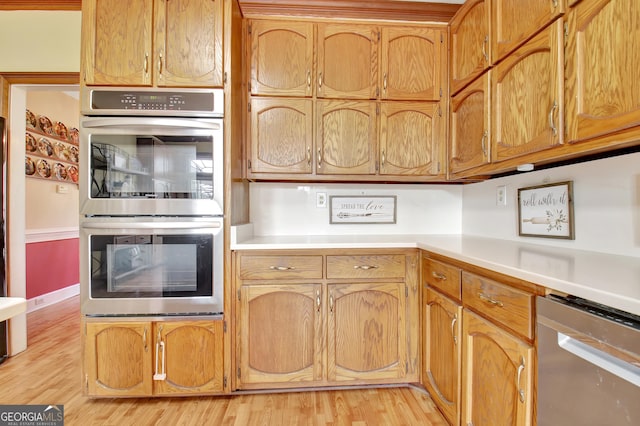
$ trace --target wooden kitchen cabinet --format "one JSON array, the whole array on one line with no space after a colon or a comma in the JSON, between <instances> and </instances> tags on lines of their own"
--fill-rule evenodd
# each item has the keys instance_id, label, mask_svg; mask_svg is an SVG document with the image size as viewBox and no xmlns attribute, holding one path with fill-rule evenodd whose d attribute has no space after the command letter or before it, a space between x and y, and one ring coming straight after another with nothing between
<instances>
[{"instance_id":1,"label":"wooden kitchen cabinet","mask_svg":"<svg viewBox=\"0 0 640 426\"><path fill-rule=\"evenodd\" d=\"M252 389L399 383L409 383L418 379L418 325L407 320L419 316L416 251L410 251L338 253L334 251L305 250L276 252L235 252L236 320L237 388Z\"/></svg>"},{"instance_id":2,"label":"wooden kitchen cabinet","mask_svg":"<svg viewBox=\"0 0 640 426\"><path fill-rule=\"evenodd\" d=\"M380 89L380 99L428 101L438 101L445 95L443 86L447 76L447 64L448 40L446 28L432 27L383 27L381 32Z\"/></svg>"},{"instance_id":3,"label":"wooden kitchen cabinet","mask_svg":"<svg viewBox=\"0 0 640 426\"><path fill-rule=\"evenodd\" d=\"M424 290L423 317L423 362L422 381L434 402L452 425L460 424L461 357L462 353L462 305L455 301L430 288Z\"/></svg>"},{"instance_id":4,"label":"wooden kitchen cabinet","mask_svg":"<svg viewBox=\"0 0 640 426\"><path fill-rule=\"evenodd\" d=\"M316 90L318 98L357 99L376 99L378 92L378 47L380 30L378 26L335 23L317 23L317 75Z\"/></svg>"},{"instance_id":5,"label":"wooden kitchen cabinet","mask_svg":"<svg viewBox=\"0 0 640 426\"><path fill-rule=\"evenodd\" d=\"M313 67L314 43L314 24L310 22L257 20L253 20L248 23L249 35L250 91L251 95L312 97L315 78L315 71Z\"/></svg>"},{"instance_id":6,"label":"wooden kitchen cabinet","mask_svg":"<svg viewBox=\"0 0 640 426\"><path fill-rule=\"evenodd\" d=\"M316 175L375 175L377 170L377 105L376 101L340 100L316 100L316 143L317 147L316 166Z\"/></svg>"},{"instance_id":7,"label":"wooden kitchen cabinet","mask_svg":"<svg viewBox=\"0 0 640 426\"><path fill-rule=\"evenodd\" d=\"M136 0L125 2L114 0L91 0L83 2L82 19L82 82L87 85L176 87L223 87L222 73L222 20L223 0L209 0Z\"/></svg>"},{"instance_id":8,"label":"wooden kitchen cabinet","mask_svg":"<svg viewBox=\"0 0 640 426\"><path fill-rule=\"evenodd\" d=\"M533 406L532 402L534 349L532 345L519 339L467 309L465 309L463 315L463 355L461 425L508 425L527 426L532 424Z\"/></svg>"},{"instance_id":9,"label":"wooden kitchen cabinet","mask_svg":"<svg viewBox=\"0 0 640 426\"><path fill-rule=\"evenodd\" d=\"M327 378L329 382L340 383L375 381L390 379L403 379L406 374L406 308L405 283L370 283L328 284L327 341Z\"/></svg>"},{"instance_id":10,"label":"wooden kitchen cabinet","mask_svg":"<svg viewBox=\"0 0 640 426\"><path fill-rule=\"evenodd\" d=\"M450 24L450 42L451 46L450 61L450 86L452 95L459 91L492 65L491 51L491 13L490 0L467 0L456 13Z\"/></svg>"},{"instance_id":11,"label":"wooden kitchen cabinet","mask_svg":"<svg viewBox=\"0 0 640 426\"><path fill-rule=\"evenodd\" d=\"M245 389L253 388L257 384L261 387L267 387L285 385L297 387L318 384L324 378L322 369L324 306L322 284L295 284L272 284L241 285L239 292L239 320L238 324L240 356L238 364L239 387Z\"/></svg>"},{"instance_id":12,"label":"wooden kitchen cabinet","mask_svg":"<svg viewBox=\"0 0 640 426\"><path fill-rule=\"evenodd\" d=\"M491 138L490 115L491 101L490 82L493 71L489 70L455 95L451 101L451 124L449 170L451 177L456 178L471 174L474 168L488 164L490 160L490 144Z\"/></svg>"},{"instance_id":13,"label":"wooden kitchen cabinet","mask_svg":"<svg viewBox=\"0 0 640 426\"><path fill-rule=\"evenodd\" d=\"M85 321L84 352L85 393L90 396L130 396L205 394L221 393L223 389L223 326L220 320L160 321Z\"/></svg>"},{"instance_id":14,"label":"wooden kitchen cabinet","mask_svg":"<svg viewBox=\"0 0 640 426\"><path fill-rule=\"evenodd\" d=\"M567 20L566 70L567 138L571 144L596 139L602 139L605 145L610 147L637 142L640 137L640 92L636 89L638 82L638 69L640 69L640 51L630 46L637 46L638 36L637 27L639 8L637 0L583 0L568 11ZM571 148L579 150L590 148L587 142L583 146L576 144Z\"/></svg>"},{"instance_id":15,"label":"wooden kitchen cabinet","mask_svg":"<svg viewBox=\"0 0 640 426\"><path fill-rule=\"evenodd\" d=\"M248 169L250 175L265 173L282 174L311 174L313 170L313 160L314 156L312 100L301 98L269 98L253 97L250 102L249 133L251 135L248 155L249 159Z\"/></svg>"},{"instance_id":16,"label":"wooden kitchen cabinet","mask_svg":"<svg viewBox=\"0 0 640 426\"><path fill-rule=\"evenodd\" d=\"M525 2L518 0L492 0L492 26L491 45L493 62L498 62L540 30L565 13L565 0L550 0L534 2Z\"/></svg>"},{"instance_id":17,"label":"wooden kitchen cabinet","mask_svg":"<svg viewBox=\"0 0 640 426\"><path fill-rule=\"evenodd\" d=\"M393 175L436 176L444 177L446 152L444 143L445 137L445 121L440 103L408 102L382 102L380 106L380 116L379 175Z\"/></svg>"},{"instance_id":18,"label":"wooden kitchen cabinet","mask_svg":"<svg viewBox=\"0 0 640 426\"><path fill-rule=\"evenodd\" d=\"M564 80L563 63L563 27L561 19L557 21L506 58L495 67L491 79L492 88L491 133L491 154L493 163L521 157L525 163L527 155L561 145L563 141L564 115L564 98L562 89Z\"/></svg>"}]
</instances>

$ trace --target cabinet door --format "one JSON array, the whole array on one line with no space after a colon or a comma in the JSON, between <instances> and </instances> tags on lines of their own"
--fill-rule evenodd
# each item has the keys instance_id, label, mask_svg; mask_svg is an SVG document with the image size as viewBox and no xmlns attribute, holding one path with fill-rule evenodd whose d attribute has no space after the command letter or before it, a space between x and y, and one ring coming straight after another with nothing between
<instances>
[{"instance_id":1,"label":"cabinet door","mask_svg":"<svg viewBox=\"0 0 640 426\"><path fill-rule=\"evenodd\" d=\"M498 62L538 31L546 26L555 19L565 13L564 0L546 0L531 2L527 2L519 0L491 0L493 13L492 30L492 55L494 62Z\"/></svg>"},{"instance_id":2,"label":"cabinet door","mask_svg":"<svg viewBox=\"0 0 640 426\"><path fill-rule=\"evenodd\" d=\"M268 285L243 285L240 290L239 324L237 328L239 335L239 387L247 389L254 387L264 388L265 383L275 387L291 387L308 386L321 381L323 373L322 352L323 313L322 288L321 284L296 284Z\"/></svg>"},{"instance_id":3,"label":"cabinet door","mask_svg":"<svg viewBox=\"0 0 640 426\"><path fill-rule=\"evenodd\" d=\"M313 34L314 26L311 22L269 21L256 20L249 23L250 50L250 92L254 95L271 95L300 96L307 97L312 95L313 65Z\"/></svg>"},{"instance_id":4,"label":"cabinet door","mask_svg":"<svg viewBox=\"0 0 640 426\"><path fill-rule=\"evenodd\" d=\"M640 9L637 0L583 0L570 10L568 17L569 27L567 49L567 85L566 89L567 109L567 136L570 141L579 141L636 128L633 135L636 139L640 133L640 93L638 89L640 62L640 50L636 47L640 36L638 29L640 18ZM619 133L615 138L622 139ZM630 140L626 134L624 139Z\"/></svg>"},{"instance_id":5,"label":"cabinet door","mask_svg":"<svg viewBox=\"0 0 640 426\"><path fill-rule=\"evenodd\" d=\"M407 364L406 317L405 283L386 283L366 284L328 284L327 341L327 377L330 382L380 382L405 378Z\"/></svg>"},{"instance_id":6,"label":"cabinet door","mask_svg":"<svg viewBox=\"0 0 640 426\"><path fill-rule=\"evenodd\" d=\"M388 99L432 101L439 101L441 96L443 68L446 68L445 46L446 30L440 28L408 27L387 27L382 29L381 56L381 99Z\"/></svg>"},{"instance_id":7,"label":"cabinet door","mask_svg":"<svg viewBox=\"0 0 640 426\"><path fill-rule=\"evenodd\" d=\"M376 174L377 126L376 101L329 101L317 100L316 105L316 142L317 146L316 173L322 175L359 174Z\"/></svg>"},{"instance_id":8,"label":"cabinet door","mask_svg":"<svg viewBox=\"0 0 640 426\"><path fill-rule=\"evenodd\" d=\"M456 93L479 75L491 65L490 50L490 9L489 0L467 0L453 18L450 25L451 45L451 64L450 85L452 94Z\"/></svg>"},{"instance_id":9,"label":"cabinet door","mask_svg":"<svg viewBox=\"0 0 640 426\"><path fill-rule=\"evenodd\" d=\"M463 174L464 171L489 163L490 159L489 147L490 143L490 76L494 71L490 70L474 81L452 98L451 103L451 129L449 170L452 175Z\"/></svg>"},{"instance_id":10,"label":"cabinet door","mask_svg":"<svg viewBox=\"0 0 640 426\"><path fill-rule=\"evenodd\" d=\"M438 176L444 172L444 163L445 137L443 133L444 128L441 108L439 103L399 102L382 102L380 120L380 175L389 175Z\"/></svg>"},{"instance_id":11,"label":"cabinet door","mask_svg":"<svg viewBox=\"0 0 640 426\"><path fill-rule=\"evenodd\" d=\"M112 322L106 323L90 322L85 324L85 367L87 394L93 396L147 396L152 394L152 331L150 322Z\"/></svg>"},{"instance_id":12,"label":"cabinet door","mask_svg":"<svg viewBox=\"0 0 640 426\"><path fill-rule=\"evenodd\" d=\"M424 322L423 326L424 334L424 351L423 382L429 393L449 422L454 425L459 424L461 364L461 353L462 341L461 337L462 325L462 307L450 299L431 289L427 289L424 307Z\"/></svg>"},{"instance_id":13,"label":"cabinet door","mask_svg":"<svg viewBox=\"0 0 640 426\"><path fill-rule=\"evenodd\" d=\"M521 156L526 163L526 154L541 151L562 144L563 140L563 64L562 21L558 21L518 49L495 67L492 82L492 161L497 162Z\"/></svg>"},{"instance_id":14,"label":"cabinet door","mask_svg":"<svg viewBox=\"0 0 640 426\"><path fill-rule=\"evenodd\" d=\"M486 425L513 425L521 426L530 425L532 421L533 356L534 348L473 313L465 309L463 317L463 360L461 424Z\"/></svg>"},{"instance_id":15,"label":"cabinet door","mask_svg":"<svg viewBox=\"0 0 640 426\"><path fill-rule=\"evenodd\" d=\"M151 74L152 60L152 22L153 0L132 0L124 2L120 0L84 0L82 7L82 66L84 83L88 85L148 86L152 84Z\"/></svg>"},{"instance_id":16,"label":"cabinet door","mask_svg":"<svg viewBox=\"0 0 640 426\"><path fill-rule=\"evenodd\" d=\"M249 155L250 161L249 173L284 173L307 174L312 173L313 139L313 130L312 101L308 99L268 98L251 98L250 127L251 143Z\"/></svg>"},{"instance_id":17,"label":"cabinet door","mask_svg":"<svg viewBox=\"0 0 640 426\"><path fill-rule=\"evenodd\" d=\"M162 395L223 392L223 327L222 320L200 320L196 321L159 322L154 324L155 348L154 356L156 361L154 368L154 394Z\"/></svg>"},{"instance_id":18,"label":"cabinet door","mask_svg":"<svg viewBox=\"0 0 640 426\"><path fill-rule=\"evenodd\" d=\"M377 77L379 28L374 26L343 24L324 23L318 24L317 59L317 87L316 92L318 97L327 98L356 99L374 99L377 95L378 90L377 85Z\"/></svg>"},{"instance_id":19,"label":"cabinet door","mask_svg":"<svg viewBox=\"0 0 640 426\"><path fill-rule=\"evenodd\" d=\"M156 53L154 71L155 85L160 86L201 87L222 87L222 76L223 54L222 50L223 0L155 0L155 49Z\"/></svg>"}]
</instances>

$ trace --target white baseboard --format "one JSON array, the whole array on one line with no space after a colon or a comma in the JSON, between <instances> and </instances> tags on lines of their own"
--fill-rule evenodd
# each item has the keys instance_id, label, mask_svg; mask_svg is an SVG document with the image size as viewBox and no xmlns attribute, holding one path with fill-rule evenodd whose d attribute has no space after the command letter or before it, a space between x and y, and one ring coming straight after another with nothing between
<instances>
[{"instance_id":1,"label":"white baseboard","mask_svg":"<svg viewBox=\"0 0 640 426\"><path fill-rule=\"evenodd\" d=\"M45 294L27 300L27 313L29 313L64 300L71 297L78 295L80 290L80 284L79 283Z\"/></svg>"}]
</instances>

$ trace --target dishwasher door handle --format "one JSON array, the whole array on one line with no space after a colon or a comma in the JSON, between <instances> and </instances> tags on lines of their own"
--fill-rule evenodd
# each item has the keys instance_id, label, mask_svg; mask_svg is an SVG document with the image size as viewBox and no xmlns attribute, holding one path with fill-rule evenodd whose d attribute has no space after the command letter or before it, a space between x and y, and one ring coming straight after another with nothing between
<instances>
[{"instance_id":1,"label":"dishwasher door handle","mask_svg":"<svg viewBox=\"0 0 640 426\"><path fill-rule=\"evenodd\" d=\"M640 387L640 368L632 364L626 362L604 351L595 348L575 338L557 331L558 346L563 349L582 359L607 371L614 375Z\"/></svg>"}]
</instances>

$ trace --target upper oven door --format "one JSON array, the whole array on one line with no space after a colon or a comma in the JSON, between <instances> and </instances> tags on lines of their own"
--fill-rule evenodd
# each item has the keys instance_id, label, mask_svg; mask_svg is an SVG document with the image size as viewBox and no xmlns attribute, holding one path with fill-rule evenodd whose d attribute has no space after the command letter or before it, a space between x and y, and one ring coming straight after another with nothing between
<instances>
[{"instance_id":1,"label":"upper oven door","mask_svg":"<svg viewBox=\"0 0 640 426\"><path fill-rule=\"evenodd\" d=\"M81 153L80 162L80 214L87 216L134 216L145 215L168 216L218 216L223 214L223 119L208 119L153 117L84 117L80 124Z\"/></svg>"}]
</instances>

